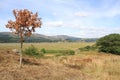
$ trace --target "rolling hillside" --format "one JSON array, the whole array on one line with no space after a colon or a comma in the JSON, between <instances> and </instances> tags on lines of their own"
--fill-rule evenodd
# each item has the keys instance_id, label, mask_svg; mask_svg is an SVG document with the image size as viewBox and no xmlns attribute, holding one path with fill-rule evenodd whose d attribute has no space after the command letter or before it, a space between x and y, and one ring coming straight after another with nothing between
<instances>
[{"instance_id":1,"label":"rolling hillside","mask_svg":"<svg viewBox=\"0 0 120 80\"><path fill-rule=\"evenodd\" d=\"M29 38L26 37L25 40L25 42L54 42L63 41L74 42L79 41L90 42L94 42L98 39L96 38L79 38L65 35L60 35L52 36L48 36L40 34L34 34ZM15 42L19 42L19 37L17 35L10 32L0 32L0 43L4 43Z\"/></svg>"}]
</instances>

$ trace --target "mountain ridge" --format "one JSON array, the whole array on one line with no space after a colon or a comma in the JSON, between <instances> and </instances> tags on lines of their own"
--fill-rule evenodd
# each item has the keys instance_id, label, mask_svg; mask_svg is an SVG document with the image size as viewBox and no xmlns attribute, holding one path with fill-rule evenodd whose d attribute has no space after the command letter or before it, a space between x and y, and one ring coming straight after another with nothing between
<instances>
[{"instance_id":1,"label":"mountain ridge","mask_svg":"<svg viewBox=\"0 0 120 80\"><path fill-rule=\"evenodd\" d=\"M28 38L26 36L25 38L25 42L57 42L61 41L76 42L81 41L90 42L94 42L99 38L80 38L66 35L63 35L49 36L46 35L35 33L33 34L32 35L32 36ZM0 32L0 43L4 42L3 43L15 42L19 42L19 38L18 35L11 32Z\"/></svg>"}]
</instances>

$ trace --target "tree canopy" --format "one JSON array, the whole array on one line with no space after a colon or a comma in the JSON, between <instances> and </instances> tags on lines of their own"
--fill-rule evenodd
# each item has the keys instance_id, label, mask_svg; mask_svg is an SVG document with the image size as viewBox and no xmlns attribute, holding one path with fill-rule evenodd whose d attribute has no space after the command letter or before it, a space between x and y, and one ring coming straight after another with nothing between
<instances>
[{"instance_id":1,"label":"tree canopy","mask_svg":"<svg viewBox=\"0 0 120 80\"><path fill-rule=\"evenodd\" d=\"M16 21L9 20L7 25L5 26L8 28L12 30L12 32L16 33L16 34L24 36L29 36L27 37L31 36L32 32L35 32L35 28L40 27L41 27L41 18L38 18L38 13L33 14L32 12L26 9L20 10L15 10L17 9L13 10L13 13L15 17Z\"/></svg>"}]
</instances>

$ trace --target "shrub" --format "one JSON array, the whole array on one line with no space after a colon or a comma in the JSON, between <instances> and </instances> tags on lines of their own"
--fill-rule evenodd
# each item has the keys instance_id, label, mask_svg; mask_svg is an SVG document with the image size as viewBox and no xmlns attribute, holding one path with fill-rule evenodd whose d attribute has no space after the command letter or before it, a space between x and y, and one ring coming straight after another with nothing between
<instances>
[{"instance_id":1,"label":"shrub","mask_svg":"<svg viewBox=\"0 0 120 80\"><path fill-rule=\"evenodd\" d=\"M46 53L46 52L45 48L44 48L40 50L42 53Z\"/></svg>"},{"instance_id":2,"label":"shrub","mask_svg":"<svg viewBox=\"0 0 120 80\"><path fill-rule=\"evenodd\" d=\"M51 54L55 54L56 56L60 56L73 55L75 54L75 51L73 50L47 50L43 48L44 49L39 50L42 52L40 53Z\"/></svg>"},{"instance_id":3,"label":"shrub","mask_svg":"<svg viewBox=\"0 0 120 80\"><path fill-rule=\"evenodd\" d=\"M61 56L74 55L75 53L75 51L73 50L64 50L60 51L61 53L55 55L57 56Z\"/></svg>"},{"instance_id":4,"label":"shrub","mask_svg":"<svg viewBox=\"0 0 120 80\"><path fill-rule=\"evenodd\" d=\"M85 51L96 50L97 48L97 46L93 45L91 46L86 46L82 48L79 48L80 51Z\"/></svg>"},{"instance_id":5,"label":"shrub","mask_svg":"<svg viewBox=\"0 0 120 80\"><path fill-rule=\"evenodd\" d=\"M55 53L59 53L59 50L46 50L46 53L51 53L51 54Z\"/></svg>"},{"instance_id":6,"label":"shrub","mask_svg":"<svg viewBox=\"0 0 120 80\"><path fill-rule=\"evenodd\" d=\"M120 34L112 34L105 36L101 38L96 42L98 43L96 43L99 48L99 51L108 53L119 54L120 56Z\"/></svg>"},{"instance_id":7,"label":"shrub","mask_svg":"<svg viewBox=\"0 0 120 80\"><path fill-rule=\"evenodd\" d=\"M67 50L63 53L66 55L74 55L75 53L75 51L71 50Z\"/></svg>"},{"instance_id":8,"label":"shrub","mask_svg":"<svg viewBox=\"0 0 120 80\"><path fill-rule=\"evenodd\" d=\"M31 56L38 57L36 58L42 57L45 55L43 53L39 53L38 49L36 48L32 45L31 46L27 48L23 51L24 53L25 54Z\"/></svg>"}]
</instances>

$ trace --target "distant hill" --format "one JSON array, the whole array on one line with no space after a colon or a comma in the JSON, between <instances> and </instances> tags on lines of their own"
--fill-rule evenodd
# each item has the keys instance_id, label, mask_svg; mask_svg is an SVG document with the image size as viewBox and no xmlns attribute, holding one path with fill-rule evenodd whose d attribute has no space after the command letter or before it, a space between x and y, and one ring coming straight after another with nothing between
<instances>
[{"instance_id":1,"label":"distant hill","mask_svg":"<svg viewBox=\"0 0 120 80\"><path fill-rule=\"evenodd\" d=\"M79 41L90 42L94 42L98 39L96 38L79 38L65 35L60 35L52 36L48 36L40 34L33 34L31 37L27 38L26 36L25 41L26 42L57 42L62 41L75 42ZM18 35L14 34L10 32L0 32L0 43L8 43L15 42L19 42L19 38Z\"/></svg>"}]
</instances>

